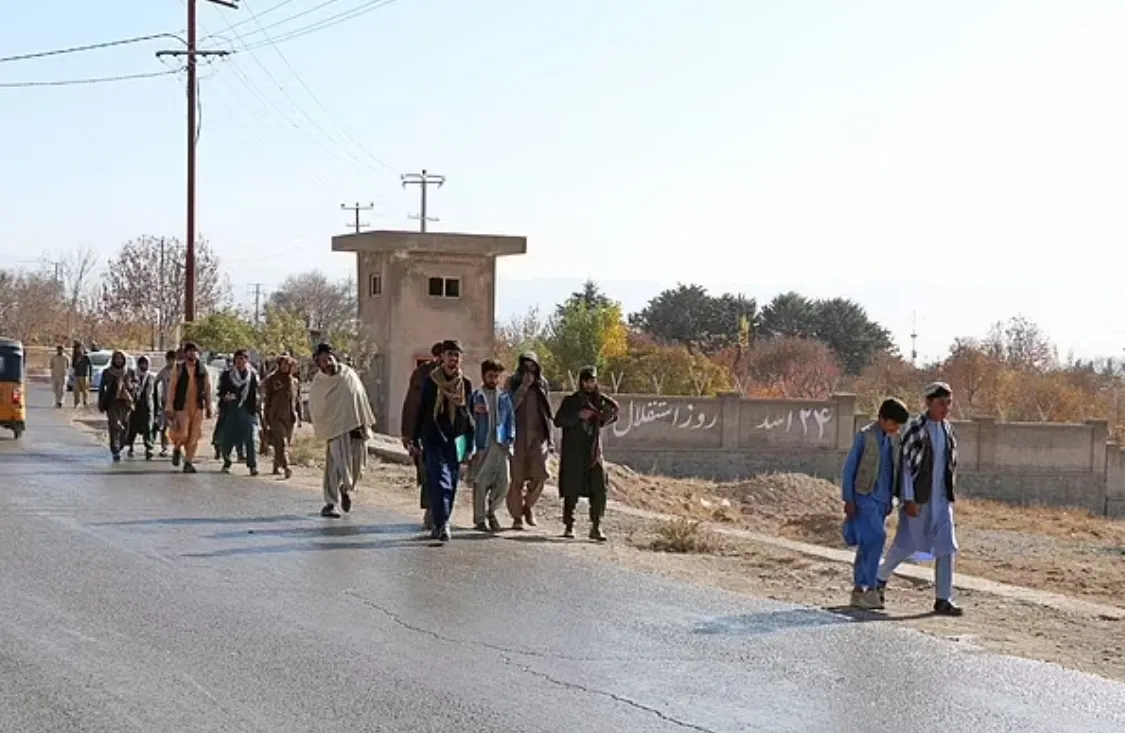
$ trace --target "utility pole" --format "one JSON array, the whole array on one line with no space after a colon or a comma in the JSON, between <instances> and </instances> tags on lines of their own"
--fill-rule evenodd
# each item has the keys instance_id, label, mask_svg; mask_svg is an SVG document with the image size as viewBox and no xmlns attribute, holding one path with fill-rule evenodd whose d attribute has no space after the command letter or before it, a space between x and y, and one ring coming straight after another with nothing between
<instances>
[{"instance_id":1,"label":"utility pole","mask_svg":"<svg viewBox=\"0 0 1125 733\"><path fill-rule=\"evenodd\" d=\"M424 168L420 174L405 174L401 176L402 185L404 189L409 185L418 185L420 189L420 210L418 215L410 215L410 218L420 220L420 231L424 234L427 230L427 221L438 221L437 217L428 217L427 198L427 191L430 184L440 188L444 185L445 177L437 174L429 174Z\"/></svg>"},{"instance_id":2,"label":"utility pole","mask_svg":"<svg viewBox=\"0 0 1125 733\"><path fill-rule=\"evenodd\" d=\"M374 202L362 207L358 202L353 206L349 206L345 204L341 204L341 210L354 211L354 223L348 226L354 226L355 232L357 234L361 232L362 227L369 226L365 223L361 223L360 218L360 212L374 209Z\"/></svg>"},{"instance_id":3,"label":"utility pole","mask_svg":"<svg viewBox=\"0 0 1125 733\"><path fill-rule=\"evenodd\" d=\"M254 293L254 309L255 317L254 315L255 325L260 325L260 309L262 290L265 284L263 283L252 283L251 287Z\"/></svg>"},{"instance_id":4,"label":"utility pole","mask_svg":"<svg viewBox=\"0 0 1125 733\"><path fill-rule=\"evenodd\" d=\"M916 346L918 334L917 333L917 318L916 311L912 313L912 331L910 335L912 343L911 356L911 363L916 365L917 355L917 350Z\"/></svg>"},{"instance_id":5,"label":"utility pole","mask_svg":"<svg viewBox=\"0 0 1125 733\"><path fill-rule=\"evenodd\" d=\"M226 50L201 50L197 48L197 24L196 20L198 0L186 0L187 14L187 46L186 50L158 51L156 57L182 57L186 58L187 84L187 99L186 238L184 311L184 322L193 322L195 315L195 240L196 234L195 217L196 149L198 138L197 114L198 104L197 62L200 57L222 57L230 54ZM238 8L236 0L203 0L234 9Z\"/></svg>"}]
</instances>

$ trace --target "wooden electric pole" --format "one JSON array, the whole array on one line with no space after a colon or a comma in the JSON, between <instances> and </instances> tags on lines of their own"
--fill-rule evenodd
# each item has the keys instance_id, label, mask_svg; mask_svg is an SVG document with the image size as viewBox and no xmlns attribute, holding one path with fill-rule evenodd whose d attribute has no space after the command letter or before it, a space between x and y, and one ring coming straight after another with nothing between
<instances>
[{"instance_id":1,"label":"wooden electric pole","mask_svg":"<svg viewBox=\"0 0 1125 733\"><path fill-rule=\"evenodd\" d=\"M354 227L356 234L360 233L363 227L368 225L366 223L362 223L360 219L360 212L374 209L374 202L362 207L358 202L353 206L349 206L345 204L341 204L341 210L350 211L354 212L354 223L348 225Z\"/></svg>"},{"instance_id":2,"label":"wooden electric pole","mask_svg":"<svg viewBox=\"0 0 1125 733\"><path fill-rule=\"evenodd\" d=\"M184 317L184 322L193 322L195 317L195 283L196 279L195 256L196 225L195 218L196 148L198 140L197 112L198 108L197 62L200 57L220 57L229 55L229 51L217 50L201 50L197 48L197 0L186 0L187 14L187 48L183 50L163 51L157 52L157 57L184 57L186 61L187 81L187 116L186 217ZM237 10L238 4L233 0L203 0Z\"/></svg>"},{"instance_id":3,"label":"wooden electric pole","mask_svg":"<svg viewBox=\"0 0 1125 733\"><path fill-rule=\"evenodd\" d=\"M410 215L410 218L420 220L420 231L424 234L427 230L427 221L437 222L437 217L428 217L428 201L427 192L430 184L440 188L444 185L445 177L437 174L429 174L424 168L420 174L405 174L401 176L402 185L404 189L409 185L418 185L420 189L420 210L418 215Z\"/></svg>"}]
</instances>

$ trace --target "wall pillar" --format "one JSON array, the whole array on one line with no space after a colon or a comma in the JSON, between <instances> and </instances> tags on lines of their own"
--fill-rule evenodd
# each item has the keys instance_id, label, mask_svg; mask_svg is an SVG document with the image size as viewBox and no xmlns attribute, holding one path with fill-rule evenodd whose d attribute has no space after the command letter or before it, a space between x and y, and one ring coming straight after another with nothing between
<instances>
[{"instance_id":1,"label":"wall pillar","mask_svg":"<svg viewBox=\"0 0 1125 733\"><path fill-rule=\"evenodd\" d=\"M740 445L740 410L742 395L737 392L722 392L717 395L720 401L721 443L721 448L727 450L737 450Z\"/></svg>"},{"instance_id":2,"label":"wall pillar","mask_svg":"<svg viewBox=\"0 0 1125 733\"><path fill-rule=\"evenodd\" d=\"M1109 438L1108 421L1103 419L1096 420L1086 420L1085 424L1091 428L1091 440L1090 469L1097 475L1104 476L1106 472L1107 451L1106 446Z\"/></svg>"},{"instance_id":3,"label":"wall pillar","mask_svg":"<svg viewBox=\"0 0 1125 733\"><path fill-rule=\"evenodd\" d=\"M836 423L836 435L835 446L837 450L848 451L853 444L856 425L856 395L851 393L837 393L830 396L830 400L833 405L834 416Z\"/></svg>"},{"instance_id":4,"label":"wall pillar","mask_svg":"<svg viewBox=\"0 0 1125 733\"><path fill-rule=\"evenodd\" d=\"M995 417L977 417L972 420L976 428L978 444L976 470L994 468L996 461L997 433Z\"/></svg>"}]
</instances>

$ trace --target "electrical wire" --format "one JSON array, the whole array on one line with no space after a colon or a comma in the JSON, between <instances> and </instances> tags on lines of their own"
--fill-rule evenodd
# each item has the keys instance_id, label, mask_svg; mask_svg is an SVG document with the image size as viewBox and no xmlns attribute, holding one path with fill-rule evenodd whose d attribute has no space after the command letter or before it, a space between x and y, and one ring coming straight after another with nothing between
<instances>
[{"instance_id":1,"label":"electrical wire","mask_svg":"<svg viewBox=\"0 0 1125 733\"><path fill-rule=\"evenodd\" d=\"M299 18L306 16L341 1L339 0L323 0L323 1L311 7L265 26L265 30L269 30L289 23ZM228 24L228 28L233 31L234 29L255 21L251 17L232 24ZM281 6L287 4L287 2L283 2L278 6L274 6L260 14L264 15ZM250 35L254 35L258 32L251 32Z\"/></svg>"},{"instance_id":2,"label":"electrical wire","mask_svg":"<svg viewBox=\"0 0 1125 733\"><path fill-rule=\"evenodd\" d=\"M270 14L295 1L296 0L282 0L282 1L264 10L257 15L260 17ZM230 27L232 28L236 28L251 22L249 18L232 23Z\"/></svg>"},{"instance_id":3,"label":"electrical wire","mask_svg":"<svg viewBox=\"0 0 1125 733\"><path fill-rule=\"evenodd\" d=\"M269 42L274 51L286 66L311 100L317 105L329 120L335 122L328 110L283 53L272 40L250 7L248 0L243 0L243 4L263 35ZM347 139L362 152L386 170L397 175L397 171L391 166L370 152L364 145L353 137L343 126L336 121L336 125Z\"/></svg>"},{"instance_id":4,"label":"electrical wire","mask_svg":"<svg viewBox=\"0 0 1125 733\"><path fill-rule=\"evenodd\" d=\"M0 88L18 88L57 87L121 82L165 76L178 73L179 69L162 71L124 75L47 81L13 82L0 82Z\"/></svg>"},{"instance_id":5,"label":"electrical wire","mask_svg":"<svg viewBox=\"0 0 1125 733\"><path fill-rule=\"evenodd\" d=\"M152 34L78 46L10 56L0 57L0 63L8 63L96 50L160 39L171 38L183 41L178 36L168 33Z\"/></svg>"},{"instance_id":6,"label":"electrical wire","mask_svg":"<svg viewBox=\"0 0 1125 733\"><path fill-rule=\"evenodd\" d=\"M255 40L250 44L247 50L254 50L273 44L284 42L305 36L334 26L369 13L398 1L399 0L369 0L359 6L353 8L322 19L303 27L284 32L275 37L271 41ZM267 30L274 26L267 26ZM328 0L332 2L337 0Z\"/></svg>"}]
</instances>

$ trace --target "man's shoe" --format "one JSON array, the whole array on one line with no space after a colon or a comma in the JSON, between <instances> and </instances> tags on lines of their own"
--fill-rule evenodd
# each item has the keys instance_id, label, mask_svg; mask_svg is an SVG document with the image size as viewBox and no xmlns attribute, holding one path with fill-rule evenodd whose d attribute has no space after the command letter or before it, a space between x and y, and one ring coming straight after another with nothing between
<instances>
[{"instance_id":1,"label":"man's shoe","mask_svg":"<svg viewBox=\"0 0 1125 733\"><path fill-rule=\"evenodd\" d=\"M173 467L178 467L181 462L181 452L178 448L173 450L172 454L171 463Z\"/></svg>"},{"instance_id":2,"label":"man's shoe","mask_svg":"<svg viewBox=\"0 0 1125 733\"><path fill-rule=\"evenodd\" d=\"M936 599L934 605L934 613L938 615L954 617L960 617L964 613L963 609L957 606L950 601L945 599Z\"/></svg>"},{"instance_id":3,"label":"man's shoe","mask_svg":"<svg viewBox=\"0 0 1125 733\"><path fill-rule=\"evenodd\" d=\"M512 527L513 530L520 531L524 530L524 522L522 518L518 518L513 520Z\"/></svg>"},{"instance_id":4,"label":"man's shoe","mask_svg":"<svg viewBox=\"0 0 1125 733\"><path fill-rule=\"evenodd\" d=\"M567 539L575 539L575 534L573 524L566 524L565 528L562 536Z\"/></svg>"},{"instance_id":5,"label":"man's shoe","mask_svg":"<svg viewBox=\"0 0 1125 733\"><path fill-rule=\"evenodd\" d=\"M880 597L879 593L877 589L869 589L863 593L863 598L864 608L868 610L883 610L885 606L883 601Z\"/></svg>"},{"instance_id":6,"label":"man's shoe","mask_svg":"<svg viewBox=\"0 0 1125 733\"><path fill-rule=\"evenodd\" d=\"M865 592L861 589L856 588L851 591L849 606L853 608L860 609L865 608Z\"/></svg>"},{"instance_id":7,"label":"man's shoe","mask_svg":"<svg viewBox=\"0 0 1125 733\"><path fill-rule=\"evenodd\" d=\"M183 473L188 474L193 474L197 473L197 470L191 462L185 462L183 466Z\"/></svg>"},{"instance_id":8,"label":"man's shoe","mask_svg":"<svg viewBox=\"0 0 1125 733\"><path fill-rule=\"evenodd\" d=\"M121 461L121 455L118 453L113 453L112 456L112 462L117 463Z\"/></svg>"},{"instance_id":9,"label":"man's shoe","mask_svg":"<svg viewBox=\"0 0 1125 733\"><path fill-rule=\"evenodd\" d=\"M601 542L606 542L608 538L601 529L599 525L595 525L590 528L589 539Z\"/></svg>"},{"instance_id":10,"label":"man's shoe","mask_svg":"<svg viewBox=\"0 0 1125 733\"><path fill-rule=\"evenodd\" d=\"M342 491L341 494L341 506L342 510L346 513L350 512L352 505L352 500L350 496L350 492Z\"/></svg>"},{"instance_id":11,"label":"man's shoe","mask_svg":"<svg viewBox=\"0 0 1125 733\"><path fill-rule=\"evenodd\" d=\"M442 543L451 541L451 534L449 524L445 524L441 529L438 538Z\"/></svg>"},{"instance_id":12,"label":"man's shoe","mask_svg":"<svg viewBox=\"0 0 1125 733\"><path fill-rule=\"evenodd\" d=\"M133 458L135 454L135 449L132 447L130 447L127 452L127 456L130 458Z\"/></svg>"},{"instance_id":13,"label":"man's shoe","mask_svg":"<svg viewBox=\"0 0 1125 733\"><path fill-rule=\"evenodd\" d=\"M527 526L533 527L537 526L537 522L534 515L533 511L530 507L526 507L523 512L523 517L525 522Z\"/></svg>"},{"instance_id":14,"label":"man's shoe","mask_svg":"<svg viewBox=\"0 0 1125 733\"><path fill-rule=\"evenodd\" d=\"M214 458L217 460L221 458L221 449L217 447L216 447L214 451Z\"/></svg>"},{"instance_id":15,"label":"man's shoe","mask_svg":"<svg viewBox=\"0 0 1125 733\"><path fill-rule=\"evenodd\" d=\"M319 515L324 518L341 518L341 514L337 512L334 506L330 504L323 507Z\"/></svg>"},{"instance_id":16,"label":"man's shoe","mask_svg":"<svg viewBox=\"0 0 1125 733\"><path fill-rule=\"evenodd\" d=\"M259 475L259 471L256 467L254 468L250 468L249 473L250 477L255 477Z\"/></svg>"},{"instance_id":17,"label":"man's shoe","mask_svg":"<svg viewBox=\"0 0 1125 733\"><path fill-rule=\"evenodd\" d=\"M145 461L149 461L153 460L154 455L152 450L146 450L144 456L145 454Z\"/></svg>"},{"instance_id":18,"label":"man's shoe","mask_svg":"<svg viewBox=\"0 0 1125 733\"><path fill-rule=\"evenodd\" d=\"M283 474L285 479L290 479L292 476L292 472L290 468L285 468Z\"/></svg>"},{"instance_id":19,"label":"man's shoe","mask_svg":"<svg viewBox=\"0 0 1125 733\"><path fill-rule=\"evenodd\" d=\"M495 533L502 531L502 525L498 518L494 515L490 515L487 517L488 527L489 531Z\"/></svg>"},{"instance_id":20,"label":"man's shoe","mask_svg":"<svg viewBox=\"0 0 1125 733\"><path fill-rule=\"evenodd\" d=\"M424 513L423 520L423 531L427 531L431 532L435 529L433 525L431 512L427 509ZM436 535L434 538L436 539Z\"/></svg>"},{"instance_id":21,"label":"man's shoe","mask_svg":"<svg viewBox=\"0 0 1125 733\"><path fill-rule=\"evenodd\" d=\"M228 474L231 472L232 464L229 459L224 459L221 469L221 473Z\"/></svg>"},{"instance_id":22,"label":"man's shoe","mask_svg":"<svg viewBox=\"0 0 1125 733\"><path fill-rule=\"evenodd\" d=\"M473 528L477 531L486 533L490 531L489 526L487 522L476 522Z\"/></svg>"},{"instance_id":23,"label":"man's shoe","mask_svg":"<svg viewBox=\"0 0 1125 733\"><path fill-rule=\"evenodd\" d=\"M884 581L878 581L875 589L879 598L881 604L885 604L885 599L887 583Z\"/></svg>"}]
</instances>

